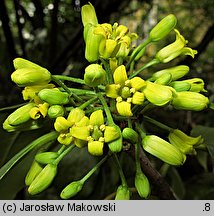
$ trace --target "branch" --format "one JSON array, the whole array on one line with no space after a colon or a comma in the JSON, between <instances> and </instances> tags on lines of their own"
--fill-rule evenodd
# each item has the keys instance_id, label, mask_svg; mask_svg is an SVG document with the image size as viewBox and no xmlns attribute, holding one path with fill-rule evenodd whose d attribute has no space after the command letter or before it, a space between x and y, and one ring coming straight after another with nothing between
<instances>
[{"instance_id":1,"label":"branch","mask_svg":"<svg viewBox=\"0 0 214 216\"><path fill-rule=\"evenodd\" d=\"M162 200L173 200L177 199L175 195L168 184L165 180L160 174L152 165L148 158L143 151L141 147L140 152L140 158L141 166L142 170L149 179L152 184L154 185L157 192L157 196ZM135 158L135 155L134 150L132 147L127 153L133 158Z\"/></svg>"}]
</instances>

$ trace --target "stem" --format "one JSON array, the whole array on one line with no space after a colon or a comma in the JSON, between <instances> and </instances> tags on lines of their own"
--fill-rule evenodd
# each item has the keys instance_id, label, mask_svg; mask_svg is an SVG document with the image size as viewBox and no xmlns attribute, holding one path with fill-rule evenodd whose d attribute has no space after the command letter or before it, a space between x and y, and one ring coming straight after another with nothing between
<instances>
[{"instance_id":1,"label":"stem","mask_svg":"<svg viewBox=\"0 0 214 216\"><path fill-rule=\"evenodd\" d=\"M141 126L137 121L136 126L136 128L140 134L141 138L143 139L145 136L146 138L146 134L141 127Z\"/></svg>"},{"instance_id":2,"label":"stem","mask_svg":"<svg viewBox=\"0 0 214 216\"><path fill-rule=\"evenodd\" d=\"M128 69L131 64L134 60L135 58L141 50L151 42L149 38L148 37L145 41L136 48L135 52L131 57L129 61L126 66L126 69Z\"/></svg>"},{"instance_id":3,"label":"stem","mask_svg":"<svg viewBox=\"0 0 214 216\"><path fill-rule=\"evenodd\" d=\"M85 84L84 80L83 80L79 78L75 78L62 75L52 75L53 80L54 79L61 80L69 81L81 84Z\"/></svg>"},{"instance_id":4,"label":"stem","mask_svg":"<svg viewBox=\"0 0 214 216\"><path fill-rule=\"evenodd\" d=\"M81 98L74 93L60 80L52 76L52 80L55 82L65 90L69 95L74 97L77 101L81 102L83 100ZM72 105L75 105L75 101L74 103L73 99L70 98Z\"/></svg>"},{"instance_id":5,"label":"stem","mask_svg":"<svg viewBox=\"0 0 214 216\"><path fill-rule=\"evenodd\" d=\"M140 171L141 172L140 156L140 148L139 143L137 143L133 146L135 146L135 155L136 169L136 173Z\"/></svg>"},{"instance_id":6,"label":"stem","mask_svg":"<svg viewBox=\"0 0 214 216\"><path fill-rule=\"evenodd\" d=\"M158 121L151 118L147 116L144 116L144 119L149 122L169 132L170 132L174 129L162 123L158 122Z\"/></svg>"},{"instance_id":7,"label":"stem","mask_svg":"<svg viewBox=\"0 0 214 216\"><path fill-rule=\"evenodd\" d=\"M109 64L107 64L107 62L103 59L101 59L102 62L106 71L107 75L107 80L108 84L109 84L113 83L113 79L111 71Z\"/></svg>"},{"instance_id":8,"label":"stem","mask_svg":"<svg viewBox=\"0 0 214 216\"><path fill-rule=\"evenodd\" d=\"M94 102L95 101L97 100L97 97L93 97L95 98L92 98L81 105L79 107L80 109L84 109Z\"/></svg>"},{"instance_id":9,"label":"stem","mask_svg":"<svg viewBox=\"0 0 214 216\"><path fill-rule=\"evenodd\" d=\"M104 158L103 158L89 171L80 181L83 183L92 176L97 169L108 159L109 155L108 153Z\"/></svg>"},{"instance_id":10,"label":"stem","mask_svg":"<svg viewBox=\"0 0 214 216\"><path fill-rule=\"evenodd\" d=\"M142 67L138 70L129 76L129 79L134 77L144 70L145 69L151 66L159 63L159 60L155 59L151 60L151 61L147 63Z\"/></svg>"},{"instance_id":11,"label":"stem","mask_svg":"<svg viewBox=\"0 0 214 216\"><path fill-rule=\"evenodd\" d=\"M53 164L58 165L59 162L72 150L73 150L73 148L77 145L73 144L70 146L59 155L59 157L56 157L58 158L54 160L53 163Z\"/></svg>"},{"instance_id":12,"label":"stem","mask_svg":"<svg viewBox=\"0 0 214 216\"><path fill-rule=\"evenodd\" d=\"M96 93L94 91L82 89L70 88L69 89L69 90L77 95L96 95Z\"/></svg>"},{"instance_id":13,"label":"stem","mask_svg":"<svg viewBox=\"0 0 214 216\"><path fill-rule=\"evenodd\" d=\"M60 154L63 152L66 147L65 145L62 145L60 149L59 149L57 153Z\"/></svg>"},{"instance_id":14,"label":"stem","mask_svg":"<svg viewBox=\"0 0 214 216\"><path fill-rule=\"evenodd\" d=\"M170 167L170 165L166 163L164 163L161 167L159 171L162 177L164 178L166 175Z\"/></svg>"},{"instance_id":15,"label":"stem","mask_svg":"<svg viewBox=\"0 0 214 216\"><path fill-rule=\"evenodd\" d=\"M28 104L26 103L23 103L19 104L11 106L0 108L0 112L9 110L18 108L22 106Z\"/></svg>"},{"instance_id":16,"label":"stem","mask_svg":"<svg viewBox=\"0 0 214 216\"><path fill-rule=\"evenodd\" d=\"M118 169L121 180L123 186L127 186L128 188L127 184L124 174L119 161L117 156L114 152L113 156L114 155L115 160L117 164Z\"/></svg>"},{"instance_id":17,"label":"stem","mask_svg":"<svg viewBox=\"0 0 214 216\"><path fill-rule=\"evenodd\" d=\"M114 123L111 113L111 112L107 104L105 99L101 93L102 92L98 92L98 95L97 95L102 104L103 107L107 117L109 125L113 125Z\"/></svg>"}]
</instances>

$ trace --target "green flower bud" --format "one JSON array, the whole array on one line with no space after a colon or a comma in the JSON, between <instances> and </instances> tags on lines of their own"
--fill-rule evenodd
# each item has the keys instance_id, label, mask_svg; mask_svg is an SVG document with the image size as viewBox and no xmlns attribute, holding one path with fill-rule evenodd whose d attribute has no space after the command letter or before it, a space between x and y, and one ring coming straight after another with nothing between
<instances>
[{"instance_id":1,"label":"green flower bud","mask_svg":"<svg viewBox=\"0 0 214 216\"><path fill-rule=\"evenodd\" d=\"M130 198L130 192L129 188L125 185L121 185L117 188L115 200L129 200Z\"/></svg>"},{"instance_id":2,"label":"green flower bud","mask_svg":"<svg viewBox=\"0 0 214 216\"><path fill-rule=\"evenodd\" d=\"M34 160L25 178L25 184L28 186L31 184L38 174L42 171L43 167L36 161Z\"/></svg>"},{"instance_id":3,"label":"green flower bud","mask_svg":"<svg viewBox=\"0 0 214 216\"><path fill-rule=\"evenodd\" d=\"M154 83L162 85L166 85L170 83L172 80L172 75L169 73L167 73L160 76L160 77L156 79Z\"/></svg>"},{"instance_id":4,"label":"green flower bud","mask_svg":"<svg viewBox=\"0 0 214 216\"><path fill-rule=\"evenodd\" d=\"M69 94L66 92L62 92L57 88L53 88L55 89L45 89L41 90L38 94L39 98L44 101L51 105L61 105L68 104L69 102Z\"/></svg>"},{"instance_id":5,"label":"green flower bud","mask_svg":"<svg viewBox=\"0 0 214 216\"><path fill-rule=\"evenodd\" d=\"M13 61L13 64L16 70L18 69L27 68L34 68L40 70L40 69L44 69L44 68L35 63L31 62L31 61L21 58L17 57L19 58L15 58Z\"/></svg>"},{"instance_id":6,"label":"green flower bud","mask_svg":"<svg viewBox=\"0 0 214 216\"><path fill-rule=\"evenodd\" d=\"M109 149L113 152L116 153L121 151L123 146L122 140L122 136L119 136L121 137L109 143L108 144Z\"/></svg>"},{"instance_id":7,"label":"green flower bud","mask_svg":"<svg viewBox=\"0 0 214 216\"><path fill-rule=\"evenodd\" d=\"M68 199L75 196L76 195L81 191L84 183L80 180L81 181L75 181L66 186L62 191L60 195L61 198L64 199Z\"/></svg>"},{"instance_id":8,"label":"green flower bud","mask_svg":"<svg viewBox=\"0 0 214 216\"><path fill-rule=\"evenodd\" d=\"M148 101L155 105L159 106L163 106L170 102L172 99L172 91L170 87L161 85L159 84L154 83L147 81L146 80L147 85L146 86L143 90L143 92Z\"/></svg>"},{"instance_id":9,"label":"green flower bud","mask_svg":"<svg viewBox=\"0 0 214 216\"><path fill-rule=\"evenodd\" d=\"M25 123L31 119L31 118L29 113L32 108L36 106L35 105L34 103L29 103L15 110L14 112L9 115L5 121L7 121L8 124L12 126L15 126Z\"/></svg>"},{"instance_id":10,"label":"green flower bud","mask_svg":"<svg viewBox=\"0 0 214 216\"><path fill-rule=\"evenodd\" d=\"M171 74L171 80L174 81L181 78L186 75L189 71L189 67L185 65L178 65L180 66L176 66L169 68L158 71L152 74L152 76L150 80L153 81L157 80L159 78L163 75L168 73Z\"/></svg>"},{"instance_id":11,"label":"green flower bud","mask_svg":"<svg viewBox=\"0 0 214 216\"><path fill-rule=\"evenodd\" d=\"M195 92L185 91L181 92L177 92L175 96L173 97L172 104L174 108L178 109L189 110L196 111L200 111L208 107L209 101L209 99L203 95L199 93Z\"/></svg>"},{"instance_id":12,"label":"green flower bud","mask_svg":"<svg viewBox=\"0 0 214 216\"><path fill-rule=\"evenodd\" d=\"M28 191L31 195L35 195L45 190L51 184L57 173L57 165L51 164L47 164L43 169L36 177L30 185L28 189Z\"/></svg>"},{"instance_id":13,"label":"green flower bud","mask_svg":"<svg viewBox=\"0 0 214 216\"><path fill-rule=\"evenodd\" d=\"M49 83L51 80L51 75L49 71L47 69L43 68L38 69L34 68L20 68L22 69L18 69L11 74L11 78L13 82L14 82L19 86L28 86L45 84Z\"/></svg>"},{"instance_id":14,"label":"green flower bud","mask_svg":"<svg viewBox=\"0 0 214 216\"><path fill-rule=\"evenodd\" d=\"M135 144L138 142L138 133L134 130L131 128L126 127L126 128L123 129L122 134L123 138L129 141L130 143Z\"/></svg>"},{"instance_id":15,"label":"green flower bud","mask_svg":"<svg viewBox=\"0 0 214 216\"><path fill-rule=\"evenodd\" d=\"M25 131L34 130L42 127L43 125L38 122L39 121L31 120L31 119L28 121L18 125L14 126L13 126L8 123L8 119L6 119L3 124L3 129L9 132L20 131Z\"/></svg>"},{"instance_id":16,"label":"green flower bud","mask_svg":"<svg viewBox=\"0 0 214 216\"><path fill-rule=\"evenodd\" d=\"M142 171L138 172L140 171L136 172L135 179L135 186L138 192L139 196L143 198L147 198L149 195L151 190L149 181L148 180L148 179Z\"/></svg>"},{"instance_id":17,"label":"green flower bud","mask_svg":"<svg viewBox=\"0 0 214 216\"><path fill-rule=\"evenodd\" d=\"M89 1L89 3L83 6L82 5L81 11L81 15L82 21L84 28L87 24L91 23L90 24L96 25L98 24L97 15L96 17L96 12L92 4Z\"/></svg>"},{"instance_id":18,"label":"green flower bud","mask_svg":"<svg viewBox=\"0 0 214 216\"><path fill-rule=\"evenodd\" d=\"M58 105L54 105L50 106L48 110L48 114L49 118L54 119L61 116L64 116L65 112L65 110L62 106Z\"/></svg>"},{"instance_id":19,"label":"green flower bud","mask_svg":"<svg viewBox=\"0 0 214 216\"><path fill-rule=\"evenodd\" d=\"M168 142L162 139L157 136L153 135L149 135L145 137L144 137L142 141L142 145L145 151L149 152L149 153L167 163L171 165L173 165L177 166L182 165L185 161L186 158L184 154L178 149L174 146Z\"/></svg>"},{"instance_id":20,"label":"green flower bud","mask_svg":"<svg viewBox=\"0 0 214 216\"><path fill-rule=\"evenodd\" d=\"M44 152L36 154L35 159L38 163L44 164L48 164L51 163L59 156L57 152Z\"/></svg>"},{"instance_id":21,"label":"green flower bud","mask_svg":"<svg viewBox=\"0 0 214 216\"><path fill-rule=\"evenodd\" d=\"M92 27L87 27L87 32L85 34L85 44L86 42L85 51L85 58L90 62L96 62L99 58L99 49L100 43L103 38L103 36L102 35L98 35L94 33L95 28L97 27L93 26L90 26Z\"/></svg>"},{"instance_id":22,"label":"green flower bud","mask_svg":"<svg viewBox=\"0 0 214 216\"><path fill-rule=\"evenodd\" d=\"M103 69L101 65L97 64L92 64L88 66L85 69L84 80L87 85L91 87L95 87L99 85L104 83L105 82L106 74L105 70Z\"/></svg>"},{"instance_id":23,"label":"green flower bud","mask_svg":"<svg viewBox=\"0 0 214 216\"><path fill-rule=\"evenodd\" d=\"M169 14L169 15L163 18L150 32L149 37L152 42L154 42L158 41L162 39L166 36L173 30L177 23L177 19L176 18L173 14Z\"/></svg>"},{"instance_id":24,"label":"green flower bud","mask_svg":"<svg viewBox=\"0 0 214 216\"><path fill-rule=\"evenodd\" d=\"M172 87L178 92L186 91L190 90L191 86L192 85L186 82L180 81L173 81L175 82L171 82L170 85Z\"/></svg>"},{"instance_id":25,"label":"green flower bud","mask_svg":"<svg viewBox=\"0 0 214 216\"><path fill-rule=\"evenodd\" d=\"M185 82L190 84L191 88L190 87L189 91L196 92L207 92L204 88L204 81L200 78L191 78L193 79L189 79L181 81L181 82Z\"/></svg>"}]
</instances>

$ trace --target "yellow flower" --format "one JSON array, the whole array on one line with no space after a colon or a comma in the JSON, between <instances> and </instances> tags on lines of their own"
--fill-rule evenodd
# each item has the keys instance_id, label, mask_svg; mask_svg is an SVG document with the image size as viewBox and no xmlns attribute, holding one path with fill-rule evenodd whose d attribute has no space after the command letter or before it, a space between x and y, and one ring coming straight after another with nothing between
<instances>
[{"instance_id":1,"label":"yellow flower","mask_svg":"<svg viewBox=\"0 0 214 216\"><path fill-rule=\"evenodd\" d=\"M189 136L180 130L178 129L174 129L169 135L168 137L171 144L178 148L182 152L185 154L195 154L194 146L196 146L202 144L204 140L202 137L203 136L193 137Z\"/></svg>"},{"instance_id":2,"label":"yellow flower","mask_svg":"<svg viewBox=\"0 0 214 216\"><path fill-rule=\"evenodd\" d=\"M106 88L106 95L111 98L115 98L117 102L116 104L117 110L120 115L127 116L131 116L133 115L131 109L131 104L139 104L137 105L143 104L144 100L144 94L140 90L146 86L146 82L142 79L139 77L135 77L130 80L128 80L126 70L124 65L121 65L115 69L113 76L114 80L114 84L107 85Z\"/></svg>"},{"instance_id":3,"label":"yellow flower","mask_svg":"<svg viewBox=\"0 0 214 216\"><path fill-rule=\"evenodd\" d=\"M197 54L197 51L192 49L188 47L186 47L186 45L188 42L180 33L177 29L174 29L174 30L176 34L176 38L175 42L174 42L163 48L159 51L157 53L155 57L161 62L164 63L166 63L172 60L178 56L183 54L184 55L188 55L192 56L193 59L194 57L194 55Z\"/></svg>"}]
</instances>

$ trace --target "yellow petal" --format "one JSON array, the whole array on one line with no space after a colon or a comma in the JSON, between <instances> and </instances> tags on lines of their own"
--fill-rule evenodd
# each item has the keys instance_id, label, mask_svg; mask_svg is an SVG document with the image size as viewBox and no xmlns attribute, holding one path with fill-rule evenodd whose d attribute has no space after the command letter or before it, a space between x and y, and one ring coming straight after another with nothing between
<instances>
[{"instance_id":1,"label":"yellow petal","mask_svg":"<svg viewBox=\"0 0 214 216\"><path fill-rule=\"evenodd\" d=\"M118 138L119 138L121 133L119 128L117 127L119 126L107 126L105 127L104 136L105 142L110 142Z\"/></svg>"},{"instance_id":2,"label":"yellow petal","mask_svg":"<svg viewBox=\"0 0 214 216\"><path fill-rule=\"evenodd\" d=\"M73 124L79 122L85 115L84 111L82 109L78 108L75 108L71 110L68 116L67 120Z\"/></svg>"},{"instance_id":3,"label":"yellow petal","mask_svg":"<svg viewBox=\"0 0 214 216\"><path fill-rule=\"evenodd\" d=\"M87 141L87 139L90 135L90 131L88 127L89 126L76 127L78 126L73 126L70 130L70 134L71 132L72 136L78 139L84 140Z\"/></svg>"},{"instance_id":4,"label":"yellow petal","mask_svg":"<svg viewBox=\"0 0 214 216\"><path fill-rule=\"evenodd\" d=\"M91 141L93 142L89 142L88 145L88 149L89 153L95 156L100 156L104 153L103 152L104 143L99 141Z\"/></svg>"},{"instance_id":5,"label":"yellow petal","mask_svg":"<svg viewBox=\"0 0 214 216\"><path fill-rule=\"evenodd\" d=\"M131 116L133 115L131 109L131 103L124 101L120 102L117 102L116 105L117 110L119 114L123 116L128 116L126 117Z\"/></svg>"},{"instance_id":6,"label":"yellow petal","mask_svg":"<svg viewBox=\"0 0 214 216\"><path fill-rule=\"evenodd\" d=\"M84 116L80 121L75 124L77 126L85 126L89 125L90 122L88 117Z\"/></svg>"},{"instance_id":7,"label":"yellow petal","mask_svg":"<svg viewBox=\"0 0 214 216\"><path fill-rule=\"evenodd\" d=\"M115 84L119 84L123 86L124 84L125 86L125 81L128 79L125 67L124 65L121 65L115 69L113 76Z\"/></svg>"},{"instance_id":8,"label":"yellow petal","mask_svg":"<svg viewBox=\"0 0 214 216\"><path fill-rule=\"evenodd\" d=\"M131 87L136 89L137 91L141 89L146 86L146 82L141 78L139 77L135 77L130 80L130 85Z\"/></svg>"},{"instance_id":9,"label":"yellow petal","mask_svg":"<svg viewBox=\"0 0 214 216\"><path fill-rule=\"evenodd\" d=\"M82 148L86 146L88 142L84 140L76 139L74 139L74 143L78 148Z\"/></svg>"},{"instance_id":10,"label":"yellow petal","mask_svg":"<svg viewBox=\"0 0 214 216\"><path fill-rule=\"evenodd\" d=\"M33 119L37 119L40 118L41 114L40 115L40 111L38 107L33 107L30 111L29 113L31 118Z\"/></svg>"},{"instance_id":11,"label":"yellow petal","mask_svg":"<svg viewBox=\"0 0 214 216\"><path fill-rule=\"evenodd\" d=\"M135 92L133 95L132 99L132 103L135 104L139 105L143 104L144 100L144 93L140 92Z\"/></svg>"},{"instance_id":12,"label":"yellow petal","mask_svg":"<svg viewBox=\"0 0 214 216\"><path fill-rule=\"evenodd\" d=\"M119 84L115 85L117 84L109 84L111 85L107 85L105 89L106 93L107 96L111 98L116 98L120 95L118 95L120 89L120 85Z\"/></svg>"},{"instance_id":13,"label":"yellow petal","mask_svg":"<svg viewBox=\"0 0 214 216\"><path fill-rule=\"evenodd\" d=\"M104 120L103 111L101 110L96 110L98 111L94 111L90 116L90 125L94 125L92 126L96 125L99 126L104 124Z\"/></svg>"}]
</instances>

